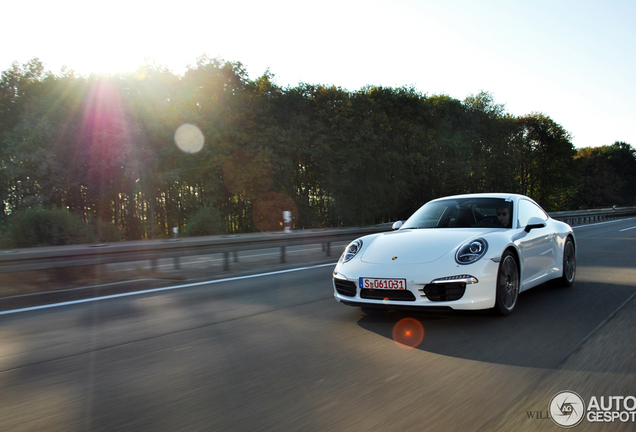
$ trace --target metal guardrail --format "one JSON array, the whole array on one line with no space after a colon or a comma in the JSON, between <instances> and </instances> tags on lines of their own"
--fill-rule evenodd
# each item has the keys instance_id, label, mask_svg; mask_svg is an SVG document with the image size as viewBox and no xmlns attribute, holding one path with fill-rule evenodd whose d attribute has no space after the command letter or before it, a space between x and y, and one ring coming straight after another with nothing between
<instances>
[{"instance_id":1,"label":"metal guardrail","mask_svg":"<svg viewBox=\"0 0 636 432\"><path fill-rule=\"evenodd\" d=\"M229 270L232 253L265 249L280 248L280 263L286 263L286 247L311 244L324 244L326 256L331 256L331 244L340 241L349 241L364 235L391 230L391 223L358 228L322 229L285 232L257 233L171 239L136 241L102 244L91 244L6 250L0 251L0 273L5 273L118 263L137 261L150 261L155 269L157 259L174 258L175 267L179 269L179 258L183 257L219 254L224 254L223 270Z\"/></svg>"},{"instance_id":2,"label":"metal guardrail","mask_svg":"<svg viewBox=\"0 0 636 432\"><path fill-rule=\"evenodd\" d=\"M286 262L286 247L311 244L324 244L326 256L331 256L331 243L351 240L364 235L391 230L391 223L359 228L345 228L292 231L288 233L280 232L214 236L157 240L133 241L117 243L77 245L23 249L0 250L0 273L5 273L118 263L137 261L150 261L155 269L157 260L163 258L174 258L175 268L179 268L179 258L183 257L219 254L224 254L223 270L229 270L232 253L265 249L280 248L280 263ZM627 217L636 216L636 208L623 208L549 213L552 218L574 225Z\"/></svg>"},{"instance_id":3,"label":"metal guardrail","mask_svg":"<svg viewBox=\"0 0 636 432\"><path fill-rule=\"evenodd\" d=\"M552 218L558 220L565 222L571 225L576 225L623 218L627 217L636 216L636 207L624 207L620 208L597 209L573 211L556 212L548 213Z\"/></svg>"}]
</instances>

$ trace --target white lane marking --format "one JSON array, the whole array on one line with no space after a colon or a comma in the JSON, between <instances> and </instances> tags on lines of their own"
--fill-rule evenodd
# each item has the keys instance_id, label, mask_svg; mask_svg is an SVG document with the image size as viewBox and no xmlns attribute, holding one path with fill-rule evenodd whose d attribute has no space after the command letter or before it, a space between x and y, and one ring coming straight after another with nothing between
<instances>
[{"instance_id":1,"label":"white lane marking","mask_svg":"<svg viewBox=\"0 0 636 432\"><path fill-rule=\"evenodd\" d=\"M610 221L601 222L589 224L574 226L573 229L577 229L590 227L607 224L611 223L615 223L635 219L633 218L627 218L623 219L618 219Z\"/></svg>"},{"instance_id":2,"label":"white lane marking","mask_svg":"<svg viewBox=\"0 0 636 432\"><path fill-rule=\"evenodd\" d=\"M93 302L104 300L133 296L160 292L187 288L204 285L262 277L267 276L308 270L336 265L336 263L302 267L291 269L249 275L233 277L215 280L165 287L133 292L117 294L100 297L65 302L31 307L4 311L0 311L0 316L5 315L67 306Z\"/></svg>"},{"instance_id":3,"label":"white lane marking","mask_svg":"<svg viewBox=\"0 0 636 432\"><path fill-rule=\"evenodd\" d=\"M619 230L621 232L627 231L629 230L636 229L636 226L632 227Z\"/></svg>"},{"instance_id":4,"label":"white lane marking","mask_svg":"<svg viewBox=\"0 0 636 432\"><path fill-rule=\"evenodd\" d=\"M81 287L71 288L45 292L37 292L25 294L22 294L11 296L11 298L15 298L30 297L44 294L49 293L60 293L77 291L89 289L93 289L102 287L115 285L119 285L131 282L130 280L128 281L121 281L102 284L95 285L91 285L87 287ZM142 278L134 280L137 282L153 280L149 278Z\"/></svg>"}]
</instances>

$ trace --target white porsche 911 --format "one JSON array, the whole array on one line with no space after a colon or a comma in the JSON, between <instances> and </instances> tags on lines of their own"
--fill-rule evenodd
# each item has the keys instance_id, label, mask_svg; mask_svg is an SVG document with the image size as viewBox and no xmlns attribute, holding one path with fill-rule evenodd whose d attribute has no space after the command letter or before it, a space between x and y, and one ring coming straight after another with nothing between
<instances>
[{"instance_id":1,"label":"white porsche 911","mask_svg":"<svg viewBox=\"0 0 636 432\"><path fill-rule=\"evenodd\" d=\"M334 296L338 301L348 305L366 308L397 309L413 307L464 310L492 309L499 314L507 315L513 311L520 292L549 281L567 287L574 282L576 269L576 243L573 231L568 224L553 219L535 202L526 196L511 194L470 194L441 198L429 202L416 211L406 222L395 222L393 231L361 237L348 245L333 272Z\"/></svg>"}]
</instances>

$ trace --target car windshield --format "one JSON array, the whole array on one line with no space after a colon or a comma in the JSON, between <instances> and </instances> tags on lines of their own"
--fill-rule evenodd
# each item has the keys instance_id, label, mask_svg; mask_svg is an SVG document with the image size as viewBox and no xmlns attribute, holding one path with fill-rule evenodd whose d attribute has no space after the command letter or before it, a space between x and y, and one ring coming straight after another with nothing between
<instances>
[{"instance_id":1,"label":"car windshield","mask_svg":"<svg viewBox=\"0 0 636 432\"><path fill-rule=\"evenodd\" d=\"M512 203L504 199L488 198L461 198L459 199L451 199L429 202L414 213L403 225L403 229L430 228L471 228L475 227L504 228L511 228Z\"/></svg>"}]
</instances>

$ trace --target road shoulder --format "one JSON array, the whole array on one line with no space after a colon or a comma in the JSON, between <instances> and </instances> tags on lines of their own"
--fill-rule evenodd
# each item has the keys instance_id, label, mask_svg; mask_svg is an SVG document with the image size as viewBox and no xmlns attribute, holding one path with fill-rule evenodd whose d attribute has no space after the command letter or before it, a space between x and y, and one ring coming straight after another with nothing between
<instances>
[{"instance_id":1,"label":"road shoulder","mask_svg":"<svg viewBox=\"0 0 636 432\"><path fill-rule=\"evenodd\" d=\"M581 396L587 405L593 396L599 401L601 397L636 396L635 386L636 380L636 332L636 293L628 299L619 310L593 332L556 370L548 371L527 394L517 401L501 415L480 429L484 431L518 430L523 431L547 431L562 430L549 416L549 405L551 400L557 393L567 390L574 392ZM581 431L594 431L603 430L622 431L633 431L636 423L632 421L624 422L617 420L611 423L590 422L587 417L574 430Z\"/></svg>"}]
</instances>

